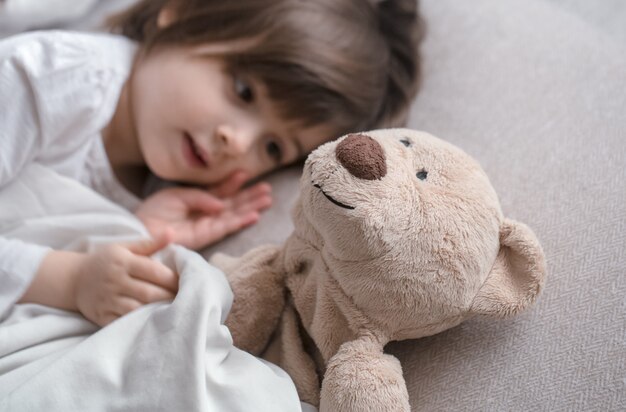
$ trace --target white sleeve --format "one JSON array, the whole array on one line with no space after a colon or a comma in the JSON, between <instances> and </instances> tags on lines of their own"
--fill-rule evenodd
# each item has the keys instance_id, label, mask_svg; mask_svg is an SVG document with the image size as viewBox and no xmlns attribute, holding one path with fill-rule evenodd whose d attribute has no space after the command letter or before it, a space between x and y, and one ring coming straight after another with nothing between
<instances>
[{"instance_id":1,"label":"white sleeve","mask_svg":"<svg viewBox=\"0 0 626 412\"><path fill-rule=\"evenodd\" d=\"M50 250L50 248L22 242L22 241L0 237L0 318L19 300L33 280L42 260Z\"/></svg>"},{"instance_id":2,"label":"white sleeve","mask_svg":"<svg viewBox=\"0 0 626 412\"><path fill-rule=\"evenodd\" d=\"M25 166L35 158L42 145L42 138L35 93L29 78L30 72L24 59L29 57L19 54L24 50L16 47L19 39L10 38L0 43L0 190L15 178Z\"/></svg>"},{"instance_id":3,"label":"white sleeve","mask_svg":"<svg viewBox=\"0 0 626 412\"><path fill-rule=\"evenodd\" d=\"M29 61L33 56L17 45L23 42L21 35L1 41L0 43L0 192L18 176L22 170L38 156L40 150L45 150L40 124L37 97L31 81L33 67L29 67ZM19 300L33 279L43 258L51 248L49 248L12 239L0 237L0 318Z\"/></svg>"},{"instance_id":4,"label":"white sleeve","mask_svg":"<svg viewBox=\"0 0 626 412\"><path fill-rule=\"evenodd\" d=\"M79 181L87 174L86 160L94 138L100 139L100 130L109 122L115 109L120 91L128 76L136 50L135 44L122 37L57 31L35 31L0 40L0 192L5 191L29 165L36 163L49 168L63 176ZM21 296L32 280L48 248L11 239L2 229L4 223L12 224L9 217L0 223L0 315ZM4 206L0 201L0 211Z\"/></svg>"}]
</instances>

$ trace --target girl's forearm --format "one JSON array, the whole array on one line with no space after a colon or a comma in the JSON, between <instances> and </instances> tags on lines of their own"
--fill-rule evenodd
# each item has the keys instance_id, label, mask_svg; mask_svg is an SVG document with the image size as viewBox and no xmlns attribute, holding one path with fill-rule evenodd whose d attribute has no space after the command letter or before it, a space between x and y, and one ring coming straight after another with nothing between
<instances>
[{"instance_id":1,"label":"girl's forearm","mask_svg":"<svg viewBox=\"0 0 626 412\"><path fill-rule=\"evenodd\" d=\"M45 256L36 274L35 278L19 301L19 303L36 303L67 310L77 311L75 292L76 279L79 272L79 267L84 258L83 254L75 252L61 251L52 251Z\"/></svg>"}]
</instances>

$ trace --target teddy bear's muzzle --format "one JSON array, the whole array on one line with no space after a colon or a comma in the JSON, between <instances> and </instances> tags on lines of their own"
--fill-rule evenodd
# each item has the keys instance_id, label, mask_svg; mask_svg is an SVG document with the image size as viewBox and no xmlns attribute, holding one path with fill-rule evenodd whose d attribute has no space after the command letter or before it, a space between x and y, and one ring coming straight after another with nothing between
<instances>
[{"instance_id":1,"label":"teddy bear's muzzle","mask_svg":"<svg viewBox=\"0 0 626 412\"><path fill-rule=\"evenodd\" d=\"M362 134L350 134L339 143L335 149L337 159L350 174L360 179L369 180L378 180L385 176L387 172L385 156L383 149L377 141L369 136Z\"/></svg>"}]
</instances>

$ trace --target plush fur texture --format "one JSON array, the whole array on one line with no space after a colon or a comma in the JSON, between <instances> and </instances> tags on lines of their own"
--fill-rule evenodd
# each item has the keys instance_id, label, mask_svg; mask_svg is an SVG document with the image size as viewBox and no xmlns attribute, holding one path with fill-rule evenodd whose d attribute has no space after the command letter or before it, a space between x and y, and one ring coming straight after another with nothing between
<instances>
[{"instance_id":1,"label":"plush fur texture","mask_svg":"<svg viewBox=\"0 0 626 412\"><path fill-rule=\"evenodd\" d=\"M428 134L406 129L387 129L346 136L317 148L305 162L298 200L293 213L295 230L283 246L265 246L251 251L238 259L216 256L213 261L228 274L236 298L227 322L236 345L280 365L292 376L302 400L320 406L321 411L409 411L408 397L399 360L383 353L383 346L391 340L413 339L441 332L476 314L503 317L520 312L535 300L545 278L544 256L536 237L527 226L503 217L495 191L480 166L460 149Z\"/></svg>"}]
</instances>

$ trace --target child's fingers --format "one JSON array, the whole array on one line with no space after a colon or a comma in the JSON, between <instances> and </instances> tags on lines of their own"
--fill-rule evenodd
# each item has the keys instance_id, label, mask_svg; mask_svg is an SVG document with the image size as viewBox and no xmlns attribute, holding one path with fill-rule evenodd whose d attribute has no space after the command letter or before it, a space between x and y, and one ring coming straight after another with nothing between
<instances>
[{"instance_id":1,"label":"child's fingers","mask_svg":"<svg viewBox=\"0 0 626 412\"><path fill-rule=\"evenodd\" d=\"M249 209L261 210L270 207L272 202L271 191L271 186L266 183L260 183L256 185L246 189L231 198L224 201L226 211L227 210L237 210L241 208L241 206L256 205Z\"/></svg>"},{"instance_id":2,"label":"child's fingers","mask_svg":"<svg viewBox=\"0 0 626 412\"><path fill-rule=\"evenodd\" d=\"M130 275L134 278L150 283L175 293L178 289L178 277L173 270L161 263L142 256L136 256L131 260L129 268Z\"/></svg>"},{"instance_id":3,"label":"child's fingers","mask_svg":"<svg viewBox=\"0 0 626 412\"><path fill-rule=\"evenodd\" d=\"M221 239L228 235L255 223L259 220L259 213L255 211L253 211L243 214L234 214L230 213L226 214L220 219L216 221L208 218L200 219L196 224L196 232L202 241L199 243L206 244L211 243Z\"/></svg>"},{"instance_id":4,"label":"child's fingers","mask_svg":"<svg viewBox=\"0 0 626 412\"><path fill-rule=\"evenodd\" d=\"M111 311L118 316L123 316L137 309L144 305L137 300L127 296L115 296L114 306Z\"/></svg>"},{"instance_id":5,"label":"child's fingers","mask_svg":"<svg viewBox=\"0 0 626 412\"><path fill-rule=\"evenodd\" d=\"M241 191L240 195L246 194L250 196L255 196L270 195L272 191L272 188L270 184L266 182L260 182L256 184L245 189Z\"/></svg>"},{"instance_id":6,"label":"child's fingers","mask_svg":"<svg viewBox=\"0 0 626 412\"><path fill-rule=\"evenodd\" d=\"M130 298L138 301L143 304L146 304L160 301L173 300L175 296L175 294L164 288L149 282L134 278L129 278L125 283L125 287L124 294Z\"/></svg>"},{"instance_id":7,"label":"child's fingers","mask_svg":"<svg viewBox=\"0 0 626 412\"><path fill-rule=\"evenodd\" d=\"M242 194L231 201L228 205L229 212L241 215L253 211L260 211L269 208L273 203L272 197L268 194Z\"/></svg>"},{"instance_id":8,"label":"child's fingers","mask_svg":"<svg viewBox=\"0 0 626 412\"><path fill-rule=\"evenodd\" d=\"M107 312L102 316L94 321L100 326L103 327L111 323L120 317L116 314L112 312Z\"/></svg>"},{"instance_id":9,"label":"child's fingers","mask_svg":"<svg viewBox=\"0 0 626 412\"><path fill-rule=\"evenodd\" d=\"M215 214L220 212L224 209L223 201L206 191L200 189L182 188L177 194L187 207L191 210L202 212L209 214Z\"/></svg>"},{"instance_id":10,"label":"child's fingers","mask_svg":"<svg viewBox=\"0 0 626 412\"><path fill-rule=\"evenodd\" d=\"M159 234L154 237L156 238L141 240L136 242L120 245L127 249L131 252L137 255L144 256L149 256L157 252L167 246L171 242L173 237L173 233L169 230L164 230Z\"/></svg>"},{"instance_id":11,"label":"child's fingers","mask_svg":"<svg viewBox=\"0 0 626 412\"><path fill-rule=\"evenodd\" d=\"M222 182L215 186L210 188L210 192L214 195L223 198L231 197L241 189L248 179L248 173L242 170L238 170L233 173L229 176Z\"/></svg>"},{"instance_id":12,"label":"child's fingers","mask_svg":"<svg viewBox=\"0 0 626 412\"><path fill-rule=\"evenodd\" d=\"M271 197L272 190L270 185L266 183L261 183L245 189L238 193L234 196L228 199L229 200L235 202L247 201L247 200L260 197L264 197L268 196Z\"/></svg>"}]
</instances>

